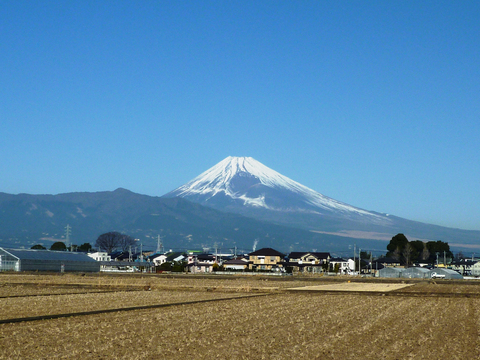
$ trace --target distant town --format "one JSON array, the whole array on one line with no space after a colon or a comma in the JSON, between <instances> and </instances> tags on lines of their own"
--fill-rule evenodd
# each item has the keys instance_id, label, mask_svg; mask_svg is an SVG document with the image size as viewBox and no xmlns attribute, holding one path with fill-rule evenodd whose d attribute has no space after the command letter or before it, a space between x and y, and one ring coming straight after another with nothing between
<instances>
[{"instance_id":1,"label":"distant town","mask_svg":"<svg viewBox=\"0 0 480 360\"><path fill-rule=\"evenodd\" d=\"M385 255L374 257L372 252L354 248L351 256L347 257L332 256L331 252L307 251L296 251L285 254L273 248L263 248L247 253L228 252L223 253L217 249L213 252L206 252L202 250L165 251L159 236L156 251L139 249L134 239L127 235L115 231L99 235L94 247L89 243L74 245L56 242L48 249L38 243L30 249L12 249L0 248L0 271L104 272L109 273L119 272L130 273L140 272L153 273L218 274L232 274L285 276L302 275L378 277L391 278L421 278L458 279L480 276L480 260L475 258L466 258L460 253L453 255L447 243L440 241L430 242L410 241L402 234L395 235L388 244Z\"/></svg>"}]
</instances>

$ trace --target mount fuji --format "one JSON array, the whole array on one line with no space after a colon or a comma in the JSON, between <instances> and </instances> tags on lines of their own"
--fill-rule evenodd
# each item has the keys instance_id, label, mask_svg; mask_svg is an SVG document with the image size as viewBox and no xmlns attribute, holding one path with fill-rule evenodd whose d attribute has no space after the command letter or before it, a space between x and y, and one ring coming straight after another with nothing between
<instances>
[{"instance_id":1,"label":"mount fuji","mask_svg":"<svg viewBox=\"0 0 480 360\"><path fill-rule=\"evenodd\" d=\"M465 244L477 244L480 231L455 229L417 222L386 214L366 210L338 201L313 190L269 168L251 157L228 157L188 182L163 197L181 197L190 201L225 212L229 212L273 223L320 233L375 240L389 240L394 235L400 232L417 239L453 241Z\"/></svg>"},{"instance_id":2,"label":"mount fuji","mask_svg":"<svg viewBox=\"0 0 480 360\"><path fill-rule=\"evenodd\" d=\"M343 203L319 193L269 168L251 157L228 157L184 185L165 195L165 197L174 197L178 196L194 202L220 210L238 213L288 225L297 224L301 221L301 227L314 229L325 220L337 222L341 219L347 220L361 224L368 223L381 226L389 226L393 222L385 215L369 211Z\"/></svg>"},{"instance_id":3,"label":"mount fuji","mask_svg":"<svg viewBox=\"0 0 480 360\"><path fill-rule=\"evenodd\" d=\"M88 193L71 193L52 195L7 194L0 192L0 246L13 247L29 246L64 240L65 225L72 228L74 243L78 245L87 242L93 243L100 234L110 231L119 231L141 239L142 244L155 248L159 234L167 246L178 249L215 247L247 250L253 246L272 247L285 252L318 249L325 251L345 251L352 244L383 253L388 240L398 233L403 233L411 240L440 240L449 242L450 248L467 252L480 250L480 231L456 229L427 224L362 209L325 196L288 178L249 157L228 157L191 181L162 197L155 197L133 193L126 189Z\"/></svg>"}]
</instances>

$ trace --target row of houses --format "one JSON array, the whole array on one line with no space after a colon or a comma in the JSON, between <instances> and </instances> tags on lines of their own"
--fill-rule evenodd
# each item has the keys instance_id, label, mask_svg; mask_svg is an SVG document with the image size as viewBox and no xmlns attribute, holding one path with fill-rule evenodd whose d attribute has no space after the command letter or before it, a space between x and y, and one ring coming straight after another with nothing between
<instances>
[{"instance_id":1,"label":"row of houses","mask_svg":"<svg viewBox=\"0 0 480 360\"><path fill-rule=\"evenodd\" d=\"M242 256L230 257L226 259L213 254L199 254L191 253L183 256L177 253L167 254L153 255L149 258L156 266L160 266L164 263L171 261L184 261L185 265L185 271L192 273L205 273L212 272L214 268L220 266L227 271L246 271L279 272L310 272L314 273L328 270L330 265L336 268L344 274L353 269L353 261L348 260L331 258L330 253L324 252L292 252L288 256L272 248L263 248Z\"/></svg>"},{"instance_id":2,"label":"row of houses","mask_svg":"<svg viewBox=\"0 0 480 360\"><path fill-rule=\"evenodd\" d=\"M169 270L165 265L174 266L174 264L182 264L184 271L191 273L208 273L219 267L227 271L238 271L295 272L311 272L313 273L327 271L329 266L336 267L340 272L345 273L349 272L354 266L353 261L341 259L331 258L330 253L324 252L292 252L288 256L272 248L263 248L242 256L237 256L189 252L185 253L181 252L170 252L163 254L155 254L143 255L141 260L148 264L152 264L158 271ZM117 253L108 254L104 252L95 252L87 255L102 263L102 270L107 271L118 264L133 261L133 265L139 266L139 254Z\"/></svg>"},{"instance_id":3,"label":"row of houses","mask_svg":"<svg viewBox=\"0 0 480 360\"><path fill-rule=\"evenodd\" d=\"M210 254L191 254L186 257L185 271L193 273L211 272L217 263L225 270L243 271L247 270L254 271L299 272L318 273L328 271L333 271L338 274L355 274L355 263L353 259L334 258L327 252L293 252L286 256L282 253L272 248L264 248L243 256L221 261L217 256ZM380 258L365 265L363 271L379 277L426 278L435 278L458 279L463 278L462 274L480 276L480 262L460 261L449 265L453 268L439 267L430 268L424 267L403 268L398 261L390 258ZM156 259L152 261L168 261L168 255L166 254Z\"/></svg>"},{"instance_id":4,"label":"row of houses","mask_svg":"<svg viewBox=\"0 0 480 360\"><path fill-rule=\"evenodd\" d=\"M176 271L183 271L191 273L208 273L220 268L227 271L300 272L318 273L328 271L332 271L339 274L350 274L355 273L355 264L353 259L332 258L329 252L292 252L286 256L282 253L272 248L263 248L245 255L236 257L214 254L171 252L163 254L145 254L111 253L98 252L88 254L72 252L63 252L43 250L16 250L0 248L0 270L27 271L81 271L86 272L109 271L137 271L174 270L170 266L176 265ZM420 268L416 267L408 269L402 268L396 260L385 258L380 258L366 265L363 271L384 277L432 277L434 269ZM451 279L454 274L480 276L480 262L465 260L451 262L443 277Z\"/></svg>"}]
</instances>

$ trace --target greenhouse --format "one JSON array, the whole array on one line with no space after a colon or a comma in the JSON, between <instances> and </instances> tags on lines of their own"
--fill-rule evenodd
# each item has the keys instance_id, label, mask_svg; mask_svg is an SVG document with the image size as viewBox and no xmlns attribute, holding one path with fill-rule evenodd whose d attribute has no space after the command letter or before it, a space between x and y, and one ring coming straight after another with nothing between
<instances>
[{"instance_id":1,"label":"greenhouse","mask_svg":"<svg viewBox=\"0 0 480 360\"><path fill-rule=\"evenodd\" d=\"M87 255L83 253L59 251L24 249L8 249L0 248L0 271L42 271L65 272L100 272L100 263L91 258Z\"/></svg>"},{"instance_id":2,"label":"greenhouse","mask_svg":"<svg viewBox=\"0 0 480 360\"><path fill-rule=\"evenodd\" d=\"M441 268L436 268L429 271L428 276L429 277L433 279L463 279L463 276L457 272L451 269Z\"/></svg>"},{"instance_id":3,"label":"greenhouse","mask_svg":"<svg viewBox=\"0 0 480 360\"><path fill-rule=\"evenodd\" d=\"M426 268L418 267L409 267L411 268L404 269L402 272L401 277L404 278L419 278L421 279L428 278L430 270Z\"/></svg>"},{"instance_id":4,"label":"greenhouse","mask_svg":"<svg viewBox=\"0 0 480 360\"><path fill-rule=\"evenodd\" d=\"M405 270L401 268L390 267L386 267L384 268L379 270L378 273L378 277L385 278L397 278L401 277L402 270Z\"/></svg>"}]
</instances>

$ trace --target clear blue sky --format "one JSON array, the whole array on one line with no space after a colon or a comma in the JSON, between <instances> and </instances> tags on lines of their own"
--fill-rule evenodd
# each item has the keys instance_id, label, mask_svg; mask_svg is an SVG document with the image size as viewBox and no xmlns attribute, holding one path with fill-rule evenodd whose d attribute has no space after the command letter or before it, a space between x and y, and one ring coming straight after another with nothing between
<instances>
[{"instance_id":1,"label":"clear blue sky","mask_svg":"<svg viewBox=\"0 0 480 360\"><path fill-rule=\"evenodd\" d=\"M123 187L138 193L160 196L188 181L227 156L251 156L275 170L323 194L355 206L425 222L468 229L480 229L480 1L90 1L42 1L0 0L0 191L10 193L54 194L78 191L105 191Z\"/></svg>"}]
</instances>

